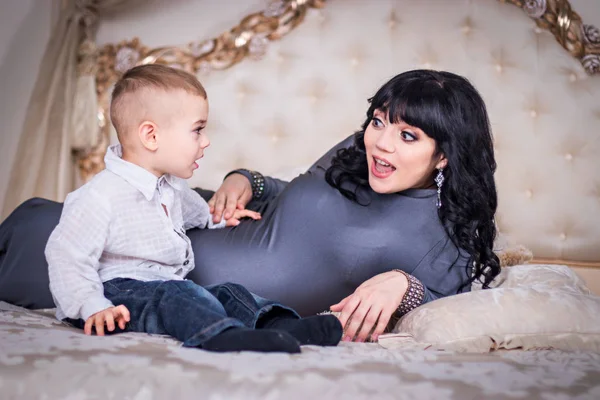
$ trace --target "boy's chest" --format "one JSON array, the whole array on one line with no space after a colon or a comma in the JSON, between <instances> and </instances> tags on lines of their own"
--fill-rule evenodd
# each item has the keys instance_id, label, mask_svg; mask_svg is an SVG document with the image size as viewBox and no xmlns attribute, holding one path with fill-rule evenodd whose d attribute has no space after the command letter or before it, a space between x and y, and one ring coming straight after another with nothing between
<instances>
[{"instance_id":1,"label":"boy's chest","mask_svg":"<svg viewBox=\"0 0 600 400\"><path fill-rule=\"evenodd\" d=\"M130 249L137 256L141 254L161 254L170 259L169 253L177 254L188 247L189 243L184 228L181 203L177 198L171 199L162 199L157 196L150 201L138 202L134 210L121 210L114 213L109 228L109 238L104 250L114 254L125 254Z\"/></svg>"}]
</instances>

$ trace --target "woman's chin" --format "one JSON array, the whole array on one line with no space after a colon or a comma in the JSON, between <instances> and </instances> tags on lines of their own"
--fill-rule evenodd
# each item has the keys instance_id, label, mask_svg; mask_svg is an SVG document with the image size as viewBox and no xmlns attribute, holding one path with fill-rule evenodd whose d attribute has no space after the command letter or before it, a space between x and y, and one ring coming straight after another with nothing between
<instances>
[{"instance_id":1,"label":"woman's chin","mask_svg":"<svg viewBox=\"0 0 600 400\"><path fill-rule=\"evenodd\" d=\"M379 179L372 176L369 176L369 184L372 190L377 193L382 194L383 194L393 193L397 191L390 185L384 182L383 182Z\"/></svg>"}]
</instances>

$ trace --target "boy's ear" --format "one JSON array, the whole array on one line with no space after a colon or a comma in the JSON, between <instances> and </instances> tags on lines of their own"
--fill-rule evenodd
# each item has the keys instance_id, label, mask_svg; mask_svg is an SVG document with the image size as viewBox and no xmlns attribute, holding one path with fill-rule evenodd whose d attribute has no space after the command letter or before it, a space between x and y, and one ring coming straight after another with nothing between
<instances>
[{"instance_id":1,"label":"boy's ear","mask_svg":"<svg viewBox=\"0 0 600 400\"><path fill-rule=\"evenodd\" d=\"M155 151L158 149L157 132L157 127L153 122L149 121L143 121L139 126L138 131L138 135L142 144L147 149L151 151Z\"/></svg>"}]
</instances>

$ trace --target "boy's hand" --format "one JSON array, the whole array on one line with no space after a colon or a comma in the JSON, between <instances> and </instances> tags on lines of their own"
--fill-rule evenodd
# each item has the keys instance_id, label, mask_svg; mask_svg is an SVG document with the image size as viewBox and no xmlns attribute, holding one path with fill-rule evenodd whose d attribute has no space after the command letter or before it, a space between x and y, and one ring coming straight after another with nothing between
<instances>
[{"instance_id":1,"label":"boy's hand","mask_svg":"<svg viewBox=\"0 0 600 400\"><path fill-rule=\"evenodd\" d=\"M104 336L104 326L106 322L108 331L112 332L115 328L115 323L116 321L121 329L125 329L126 323L130 321L130 314L127 308L123 304L115 307L110 307L102 311L96 313L89 317L86 322L84 328L84 332L87 336L92 334L92 327L95 326L97 336Z\"/></svg>"},{"instance_id":2,"label":"boy's hand","mask_svg":"<svg viewBox=\"0 0 600 400\"><path fill-rule=\"evenodd\" d=\"M226 222L226 226L236 226L240 224L240 219L247 217L257 220L261 219L261 214L257 212L245 209L241 210L235 210L233 213L233 217L227 220Z\"/></svg>"}]
</instances>

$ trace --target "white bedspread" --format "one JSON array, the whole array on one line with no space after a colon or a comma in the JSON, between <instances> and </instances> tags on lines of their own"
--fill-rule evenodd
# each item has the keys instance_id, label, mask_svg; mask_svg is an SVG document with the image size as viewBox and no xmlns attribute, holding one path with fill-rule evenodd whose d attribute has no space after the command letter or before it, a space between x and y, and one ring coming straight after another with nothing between
<instances>
[{"instance_id":1,"label":"white bedspread","mask_svg":"<svg viewBox=\"0 0 600 400\"><path fill-rule=\"evenodd\" d=\"M336 348L303 347L302 353L298 355L247 353L217 354L195 349L182 348L178 342L165 337L142 334L123 334L104 337L90 337L55 320L51 311L31 311L0 302L0 399L173 399L327 399L493 399L600 399L600 354L587 352L567 352L552 350L495 352L488 354L387 350L376 344L343 343Z\"/></svg>"}]
</instances>

